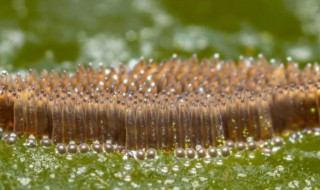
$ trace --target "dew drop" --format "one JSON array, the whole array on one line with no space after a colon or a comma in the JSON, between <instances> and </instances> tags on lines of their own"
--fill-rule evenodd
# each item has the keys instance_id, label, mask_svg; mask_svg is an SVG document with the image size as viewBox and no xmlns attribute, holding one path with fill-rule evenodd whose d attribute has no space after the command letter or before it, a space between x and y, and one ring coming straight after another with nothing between
<instances>
[{"instance_id":1,"label":"dew drop","mask_svg":"<svg viewBox=\"0 0 320 190\"><path fill-rule=\"evenodd\" d=\"M247 156L251 159L254 159L255 158L255 154L251 153Z\"/></svg>"},{"instance_id":2,"label":"dew drop","mask_svg":"<svg viewBox=\"0 0 320 190\"><path fill-rule=\"evenodd\" d=\"M126 163L124 167L125 170L131 170L132 166L131 164L127 163Z\"/></svg>"},{"instance_id":3,"label":"dew drop","mask_svg":"<svg viewBox=\"0 0 320 190\"><path fill-rule=\"evenodd\" d=\"M185 167L189 167L190 166L190 162L189 161L185 161L184 165Z\"/></svg>"},{"instance_id":4,"label":"dew drop","mask_svg":"<svg viewBox=\"0 0 320 190\"><path fill-rule=\"evenodd\" d=\"M199 169L203 167L201 163L197 162L199 163L196 163L195 167Z\"/></svg>"},{"instance_id":5,"label":"dew drop","mask_svg":"<svg viewBox=\"0 0 320 190\"><path fill-rule=\"evenodd\" d=\"M178 165L174 165L172 169L172 170L176 172L179 171L179 166Z\"/></svg>"},{"instance_id":6,"label":"dew drop","mask_svg":"<svg viewBox=\"0 0 320 190\"><path fill-rule=\"evenodd\" d=\"M161 172L163 173L167 173L168 171L168 167L164 166L166 167L161 168Z\"/></svg>"},{"instance_id":7,"label":"dew drop","mask_svg":"<svg viewBox=\"0 0 320 190\"><path fill-rule=\"evenodd\" d=\"M223 161L220 159L216 161L216 165L221 166L223 165Z\"/></svg>"},{"instance_id":8,"label":"dew drop","mask_svg":"<svg viewBox=\"0 0 320 190\"><path fill-rule=\"evenodd\" d=\"M192 174L196 174L197 173L196 168L192 168L188 171Z\"/></svg>"},{"instance_id":9,"label":"dew drop","mask_svg":"<svg viewBox=\"0 0 320 190\"><path fill-rule=\"evenodd\" d=\"M287 155L283 157L285 158L284 159L288 161L293 161L293 156L291 155Z\"/></svg>"},{"instance_id":10,"label":"dew drop","mask_svg":"<svg viewBox=\"0 0 320 190\"><path fill-rule=\"evenodd\" d=\"M124 177L124 181L129 182L131 181L131 176L127 175Z\"/></svg>"}]
</instances>

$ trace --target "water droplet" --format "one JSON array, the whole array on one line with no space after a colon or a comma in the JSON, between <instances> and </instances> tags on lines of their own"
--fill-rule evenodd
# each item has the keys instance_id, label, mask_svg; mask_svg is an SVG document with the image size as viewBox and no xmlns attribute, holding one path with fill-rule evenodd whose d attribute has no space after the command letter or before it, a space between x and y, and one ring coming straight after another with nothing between
<instances>
[{"instance_id":1,"label":"water droplet","mask_svg":"<svg viewBox=\"0 0 320 190\"><path fill-rule=\"evenodd\" d=\"M71 154L68 154L66 157L67 160L72 160L72 158L73 158Z\"/></svg>"},{"instance_id":2,"label":"water droplet","mask_svg":"<svg viewBox=\"0 0 320 190\"><path fill-rule=\"evenodd\" d=\"M291 155L288 155L284 156L284 159L288 161L292 161L293 160L293 156Z\"/></svg>"},{"instance_id":3,"label":"water droplet","mask_svg":"<svg viewBox=\"0 0 320 190\"><path fill-rule=\"evenodd\" d=\"M127 175L126 175L124 179L124 181L129 182L131 181L131 176Z\"/></svg>"},{"instance_id":4,"label":"water droplet","mask_svg":"<svg viewBox=\"0 0 320 190\"><path fill-rule=\"evenodd\" d=\"M237 154L236 152L234 156L237 158L241 158L242 156L240 152L237 152Z\"/></svg>"},{"instance_id":5,"label":"water droplet","mask_svg":"<svg viewBox=\"0 0 320 190\"><path fill-rule=\"evenodd\" d=\"M132 167L132 165L128 163L126 163L124 167L125 170L130 170Z\"/></svg>"},{"instance_id":6,"label":"water droplet","mask_svg":"<svg viewBox=\"0 0 320 190\"><path fill-rule=\"evenodd\" d=\"M213 56L214 59L219 59L220 58L220 54L219 53L215 53Z\"/></svg>"},{"instance_id":7,"label":"water droplet","mask_svg":"<svg viewBox=\"0 0 320 190\"><path fill-rule=\"evenodd\" d=\"M254 159L255 157L256 156L252 153L251 153L248 155L250 159Z\"/></svg>"},{"instance_id":8,"label":"water droplet","mask_svg":"<svg viewBox=\"0 0 320 190\"><path fill-rule=\"evenodd\" d=\"M179 166L178 165L174 165L172 169L174 171L178 171L179 170Z\"/></svg>"},{"instance_id":9,"label":"water droplet","mask_svg":"<svg viewBox=\"0 0 320 190\"><path fill-rule=\"evenodd\" d=\"M277 167L278 171L282 172L283 170L284 172L284 167L280 165Z\"/></svg>"},{"instance_id":10,"label":"water droplet","mask_svg":"<svg viewBox=\"0 0 320 190\"><path fill-rule=\"evenodd\" d=\"M192 168L188 171L192 174L196 174L197 173L196 168Z\"/></svg>"},{"instance_id":11,"label":"water droplet","mask_svg":"<svg viewBox=\"0 0 320 190\"><path fill-rule=\"evenodd\" d=\"M206 157L205 159L204 157L204 163L206 164L210 163L210 158Z\"/></svg>"},{"instance_id":12,"label":"water droplet","mask_svg":"<svg viewBox=\"0 0 320 190\"><path fill-rule=\"evenodd\" d=\"M167 173L168 171L168 166L167 168L166 166L162 168L161 171L163 173Z\"/></svg>"},{"instance_id":13,"label":"water droplet","mask_svg":"<svg viewBox=\"0 0 320 190\"><path fill-rule=\"evenodd\" d=\"M221 166L223 165L223 161L219 159L219 160L216 161L216 165Z\"/></svg>"},{"instance_id":14,"label":"water droplet","mask_svg":"<svg viewBox=\"0 0 320 190\"><path fill-rule=\"evenodd\" d=\"M200 168L202 168L202 164L198 162L195 166L195 167L199 169Z\"/></svg>"},{"instance_id":15,"label":"water droplet","mask_svg":"<svg viewBox=\"0 0 320 190\"><path fill-rule=\"evenodd\" d=\"M6 77L8 73L6 70L1 70L1 75L2 77Z\"/></svg>"},{"instance_id":16,"label":"water droplet","mask_svg":"<svg viewBox=\"0 0 320 190\"><path fill-rule=\"evenodd\" d=\"M320 136L320 128L315 128L314 131L314 135L316 136Z\"/></svg>"}]
</instances>

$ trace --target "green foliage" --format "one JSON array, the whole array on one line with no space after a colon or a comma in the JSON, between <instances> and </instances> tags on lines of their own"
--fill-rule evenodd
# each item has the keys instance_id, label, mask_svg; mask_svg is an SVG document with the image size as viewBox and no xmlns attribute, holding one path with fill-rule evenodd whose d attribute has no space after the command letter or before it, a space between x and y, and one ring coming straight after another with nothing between
<instances>
[{"instance_id":1,"label":"green foliage","mask_svg":"<svg viewBox=\"0 0 320 190\"><path fill-rule=\"evenodd\" d=\"M183 57L189 57L195 52L201 57L210 57L217 52L225 59L236 59L240 55L255 56L261 52L269 58L284 59L289 56L300 62L312 62L320 60L319 50L320 46L320 28L319 13L315 7L319 7L320 3L316 0L294 0L290 1L284 0L255 1L243 0L227 2L220 0L205 0L197 3L189 0L183 2L166 0L160 1L137 0L129 1L122 0L116 1L110 0L106 1L94 0L89 2L73 0L67 1L59 1L37 0L29 2L18 0L13 1L0 0L1 5L0 10L0 65L7 70L17 70L31 67L39 70L46 69L61 68L65 69L76 63L86 64L90 62L96 63L100 62L111 65L116 65L136 59L142 56L159 60L170 57L174 52Z\"/></svg>"},{"instance_id":2,"label":"green foliage","mask_svg":"<svg viewBox=\"0 0 320 190\"><path fill-rule=\"evenodd\" d=\"M286 139L283 147L268 156L261 153L261 149L253 151L246 150L239 152L235 151L228 157L222 157L198 159L179 159L174 157L172 153L158 152L159 158L152 160L146 160L124 159L122 155L116 153L110 154L106 153L98 154L92 152L85 154L70 154L62 155L55 153L54 148L48 148L38 147L33 149L27 148L23 145L25 139L21 138L15 146L8 146L1 142L0 147L1 152L0 157L0 189L12 188L21 189L44 189L48 188L53 189L112 189L116 188L125 189L159 189L163 187L167 189L202 189L215 188L220 189L224 188L231 189L272 189L279 188L283 189L294 188L298 189L319 187L320 173L320 157L319 136L309 135L304 134L302 138L295 142Z\"/></svg>"}]
</instances>

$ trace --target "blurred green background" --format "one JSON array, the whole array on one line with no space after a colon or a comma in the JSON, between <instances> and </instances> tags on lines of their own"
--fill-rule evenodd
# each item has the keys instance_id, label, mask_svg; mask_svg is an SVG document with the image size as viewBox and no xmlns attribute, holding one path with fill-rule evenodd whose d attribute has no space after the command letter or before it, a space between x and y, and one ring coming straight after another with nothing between
<instances>
[{"instance_id":1,"label":"blurred green background","mask_svg":"<svg viewBox=\"0 0 320 190\"><path fill-rule=\"evenodd\" d=\"M29 68L55 70L74 68L74 64L102 64L115 66L137 60L142 56L159 60L166 59L175 53L186 59L196 52L200 58L209 57L218 52L225 59L237 59L240 55L255 56L262 52L268 59L273 58L284 61L289 56L301 63L316 62L320 61L320 0L206 0L196 1L186 0L182 1L164 0L92 0L88 1L72 0L0 0L0 68L13 72L21 72ZM168 189L286 189L290 188L309 189L319 187L320 175L319 161L320 157L319 136L303 136L295 142L291 142L287 139L284 147L270 156L263 156L260 151L243 151L226 158L206 159L177 159L163 152L161 158L154 161L123 160L119 154L94 154L58 155L51 149L38 148L30 150L23 146L23 140L18 142L17 146L7 146L0 140L0 189L142 189L160 189L164 187Z\"/></svg>"},{"instance_id":2,"label":"blurred green background","mask_svg":"<svg viewBox=\"0 0 320 190\"><path fill-rule=\"evenodd\" d=\"M175 53L182 57L189 57L195 52L202 58L211 56L216 52L226 59L236 59L239 55L254 56L261 53L268 57L283 60L289 55L301 63L320 61L320 0L261 0L257 1L249 0L233 0L229 1L219 0L185 1L159 0L152 1L146 0L93 0L89 1L71 0L66 1L60 0L53 1L45 0L0 0L0 67L10 71L28 68L46 69L59 68L69 68L72 64L103 63L114 66L137 59L142 56L159 60L166 58Z\"/></svg>"}]
</instances>

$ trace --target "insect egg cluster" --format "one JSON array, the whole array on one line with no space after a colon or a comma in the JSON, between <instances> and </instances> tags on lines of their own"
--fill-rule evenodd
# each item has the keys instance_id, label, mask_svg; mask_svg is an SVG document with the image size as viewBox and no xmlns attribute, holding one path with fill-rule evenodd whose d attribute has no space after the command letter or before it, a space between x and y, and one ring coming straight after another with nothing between
<instances>
[{"instance_id":1,"label":"insect egg cluster","mask_svg":"<svg viewBox=\"0 0 320 190\"><path fill-rule=\"evenodd\" d=\"M146 154L143 150L147 150L149 158L154 157L156 150L174 151L177 157L203 157L207 154L213 156L217 154L216 148L220 147L219 153L226 156L230 154L228 142L234 142L233 147L240 151L247 149L254 150L257 146L256 142L273 139L275 135L287 130L319 127L320 88L319 65L309 65L300 70L297 63L290 62L285 64L271 64L263 58L253 59L241 59L236 62L213 59L204 59L200 61L196 58L185 60L174 58L160 63L141 61L132 68L122 66L115 68L100 66L96 68L89 66L78 66L74 73L61 73L44 71L39 74L31 71L24 76L4 74L0 79L0 126L5 132L9 132L6 138L7 144L14 144L18 135L35 136L28 139L25 145L31 148L37 146L36 138L41 139L40 144L44 146L56 145L58 152L84 153L90 150L97 152L111 152L116 147L127 150L136 150L136 157L145 158ZM281 146L282 140L274 138L273 143Z\"/></svg>"}]
</instances>

